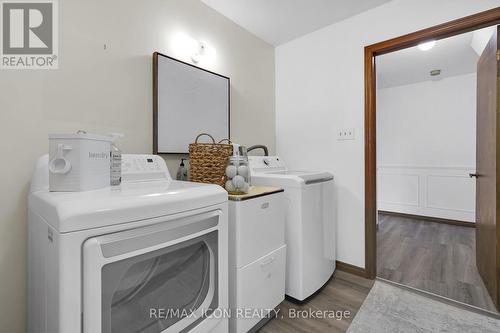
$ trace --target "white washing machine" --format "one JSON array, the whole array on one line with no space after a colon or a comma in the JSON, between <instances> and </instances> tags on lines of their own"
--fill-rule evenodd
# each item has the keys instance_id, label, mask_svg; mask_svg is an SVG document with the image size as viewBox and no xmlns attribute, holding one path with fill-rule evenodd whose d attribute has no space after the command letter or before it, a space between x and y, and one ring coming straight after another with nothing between
<instances>
[{"instance_id":1,"label":"white washing machine","mask_svg":"<svg viewBox=\"0 0 500 333\"><path fill-rule=\"evenodd\" d=\"M252 185L263 185L279 187L285 189L286 207L285 242L287 246L286 267L286 295L300 301L304 300L320 289L331 277L335 269L336 252L335 248L336 228L333 187L333 177L330 173L322 172L293 171L288 169L282 160L276 156L249 156Z\"/></svg>"},{"instance_id":2,"label":"white washing machine","mask_svg":"<svg viewBox=\"0 0 500 333\"><path fill-rule=\"evenodd\" d=\"M107 188L84 192L48 192L48 156L43 157L37 162L29 198L29 285L28 289L29 313L28 332L77 332L96 333L157 332L228 333L228 320L220 314L228 308L227 194L220 186L173 181L162 157L150 155L123 155L123 181L120 189Z\"/></svg>"}]
</instances>

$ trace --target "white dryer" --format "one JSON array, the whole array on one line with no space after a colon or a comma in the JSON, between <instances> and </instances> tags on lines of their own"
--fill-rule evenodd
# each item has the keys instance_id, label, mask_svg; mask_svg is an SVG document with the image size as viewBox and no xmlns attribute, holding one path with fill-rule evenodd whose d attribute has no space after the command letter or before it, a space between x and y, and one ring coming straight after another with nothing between
<instances>
[{"instance_id":1,"label":"white dryer","mask_svg":"<svg viewBox=\"0 0 500 333\"><path fill-rule=\"evenodd\" d=\"M84 192L48 192L48 156L43 157L37 162L29 198L29 285L28 289L29 311L28 332L66 333L71 332L99 333L126 332L170 333L177 332L204 333L228 333L228 320L219 314L228 309L227 194L220 186L173 181L162 157L150 155L123 155L123 181L120 189L107 188Z\"/></svg>"},{"instance_id":2,"label":"white dryer","mask_svg":"<svg viewBox=\"0 0 500 333\"><path fill-rule=\"evenodd\" d=\"M322 172L293 171L288 169L282 160L276 156L249 156L252 185L263 185L279 187L285 189L286 209L285 240L287 247L286 272L286 295L300 301L304 300L320 289L331 277L335 269L336 224L335 217L333 186L333 177L330 173Z\"/></svg>"}]
</instances>

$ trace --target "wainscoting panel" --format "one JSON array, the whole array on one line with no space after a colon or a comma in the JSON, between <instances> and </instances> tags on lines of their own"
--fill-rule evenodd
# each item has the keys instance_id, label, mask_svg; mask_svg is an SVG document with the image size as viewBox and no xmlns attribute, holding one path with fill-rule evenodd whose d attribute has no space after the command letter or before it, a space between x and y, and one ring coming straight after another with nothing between
<instances>
[{"instance_id":1,"label":"wainscoting panel","mask_svg":"<svg viewBox=\"0 0 500 333\"><path fill-rule=\"evenodd\" d=\"M379 173L380 200L387 204L396 205L412 206L417 207L419 206L419 174L394 173Z\"/></svg>"},{"instance_id":2,"label":"wainscoting panel","mask_svg":"<svg viewBox=\"0 0 500 333\"><path fill-rule=\"evenodd\" d=\"M420 166L394 166L380 165L377 170L378 210L410 214L470 222L475 222L475 179L469 178L469 173L474 173L476 169L465 167L442 167Z\"/></svg>"}]
</instances>

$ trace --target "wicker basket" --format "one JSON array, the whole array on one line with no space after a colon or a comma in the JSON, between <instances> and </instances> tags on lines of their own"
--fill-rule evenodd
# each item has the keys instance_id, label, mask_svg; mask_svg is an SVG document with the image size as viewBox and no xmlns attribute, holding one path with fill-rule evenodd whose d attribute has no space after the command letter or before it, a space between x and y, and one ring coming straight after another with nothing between
<instances>
[{"instance_id":1,"label":"wicker basket","mask_svg":"<svg viewBox=\"0 0 500 333\"><path fill-rule=\"evenodd\" d=\"M226 139L216 143L214 138L210 135L206 133L202 133L197 136L194 143L189 145L189 157L191 181L196 182L216 184L224 187L225 181L225 169L228 163L228 159L232 154L233 148L231 144L222 144L223 141L231 142ZM202 136L207 136L212 139L212 143L198 143L198 139Z\"/></svg>"}]
</instances>

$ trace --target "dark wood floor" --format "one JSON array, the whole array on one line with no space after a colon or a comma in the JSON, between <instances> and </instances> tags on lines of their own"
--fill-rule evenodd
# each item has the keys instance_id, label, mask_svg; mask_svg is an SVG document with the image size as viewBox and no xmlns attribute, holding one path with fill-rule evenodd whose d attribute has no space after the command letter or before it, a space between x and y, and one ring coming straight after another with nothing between
<instances>
[{"instance_id":1,"label":"dark wood floor","mask_svg":"<svg viewBox=\"0 0 500 333\"><path fill-rule=\"evenodd\" d=\"M379 214L379 230L377 236L377 271L379 277L436 294L491 311L497 312L478 273L475 258L475 229L473 228Z\"/></svg>"},{"instance_id":2,"label":"dark wood floor","mask_svg":"<svg viewBox=\"0 0 500 333\"><path fill-rule=\"evenodd\" d=\"M280 305L280 311L277 317L270 322L259 331L261 333L324 333L345 332L368 294L375 280L370 280L337 270L334 276L321 292L303 304L296 304L286 300ZM340 320L328 318L290 318L291 309L295 310L316 311L348 311L350 315Z\"/></svg>"}]
</instances>

